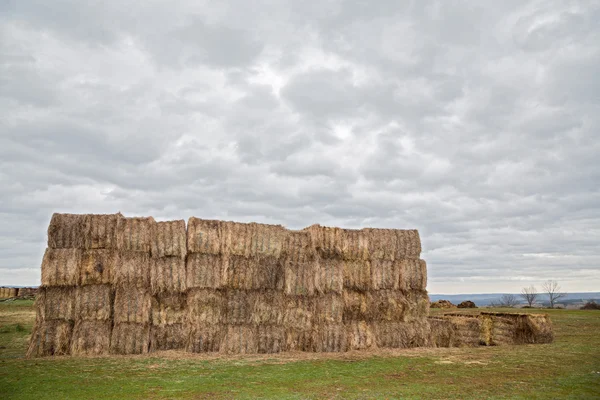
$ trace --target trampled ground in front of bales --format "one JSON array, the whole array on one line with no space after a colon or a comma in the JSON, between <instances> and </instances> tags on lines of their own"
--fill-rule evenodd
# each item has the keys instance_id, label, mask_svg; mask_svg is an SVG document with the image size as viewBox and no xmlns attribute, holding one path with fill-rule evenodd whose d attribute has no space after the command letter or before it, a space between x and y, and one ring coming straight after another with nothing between
<instances>
[{"instance_id":1,"label":"trampled ground in front of bales","mask_svg":"<svg viewBox=\"0 0 600 400\"><path fill-rule=\"evenodd\" d=\"M337 354L287 354L260 356L215 357L176 352L154 353L148 356L119 356L88 358L59 357L27 360L24 356L34 320L32 301L16 301L9 303L0 303L0 399L57 399L104 398L108 399L141 398L159 399L168 398L198 399L243 398L342 398L495 399L520 398L535 399L558 398L587 399L600 398L600 311L529 310L533 312L549 312L553 321L556 336L554 344L517 346L450 349L418 349Z\"/></svg>"}]
</instances>

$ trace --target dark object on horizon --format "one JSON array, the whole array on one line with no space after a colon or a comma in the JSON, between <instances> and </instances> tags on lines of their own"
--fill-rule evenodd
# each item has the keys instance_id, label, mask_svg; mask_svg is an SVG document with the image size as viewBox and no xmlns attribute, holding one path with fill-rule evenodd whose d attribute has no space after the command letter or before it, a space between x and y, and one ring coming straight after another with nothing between
<instances>
[{"instance_id":1,"label":"dark object on horizon","mask_svg":"<svg viewBox=\"0 0 600 400\"><path fill-rule=\"evenodd\" d=\"M462 302L456 307L461 308L478 308L475 303L469 300L467 300Z\"/></svg>"},{"instance_id":2,"label":"dark object on horizon","mask_svg":"<svg viewBox=\"0 0 600 400\"><path fill-rule=\"evenodd\" d=\"M430 304L430 308L454 308L457 306L447 300L439 300Z\"/></svg>"},{"instance_id":3,"label":"dark object on horizon","mask_svg":"<svg viewBox=\"0 0 600 400\"><path fill-rule=\"evenodd\" d=\"M600 305L593 301L589 301L579 309L583 310L600 310Z\"/></svg>"}]
</instances>

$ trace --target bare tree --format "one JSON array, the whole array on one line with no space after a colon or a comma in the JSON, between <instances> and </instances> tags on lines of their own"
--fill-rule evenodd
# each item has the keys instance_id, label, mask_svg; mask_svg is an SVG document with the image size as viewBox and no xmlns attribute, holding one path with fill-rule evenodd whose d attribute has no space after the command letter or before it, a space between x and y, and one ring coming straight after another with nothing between
<instances>
[{"instance_id":1,"label":"bare tree","mask_svg":"<svg viewBox=\"0 0 600 400\"><path fill-rule=\"evenodd\" d=\"M561 292L561 289L557 281L549 280L543 283L542 288L543 292L547 295L550 303L550 307L554 309L555 302L561 298L565 297L566 293Z\"/></svg>"},{"instance_id":2,"label":"bare tree","mask_svg":"<svg viewBox=\"0 0 600 400\"><path fill-rule=\"evenodd\" d=\"M516 305L518 304L518 300L516 296L512 294L505 294L496 302L491 303L491 306L496 307L507 307L512 308Z\"/></svg>"},{"instance_id":3,"label":"bare tree","mask_svg":"<svg viewBox=\"0 0 600 400\"><path fill-rule=\"evenodd\" d=\"M536 289L532 284L531 286L523 288L520 295L527 303L529 307L533 307L532 306L535 302L538 296L538 294Z\"/></svg>"}]
</instances>

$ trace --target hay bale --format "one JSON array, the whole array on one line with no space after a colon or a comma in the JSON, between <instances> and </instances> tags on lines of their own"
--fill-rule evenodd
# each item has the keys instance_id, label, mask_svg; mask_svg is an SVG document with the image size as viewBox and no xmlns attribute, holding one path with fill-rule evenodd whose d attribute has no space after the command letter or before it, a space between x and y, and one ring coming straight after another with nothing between
<instances>
[{"instance_id":1,"label":"hay bale","mask_svg":"<svg viewBox=\"0 0 600 400\"><path fill-rule=\"evenodd\" d=\"M458 304L457 308L478 308L475 303L469 300L467 300Z\"/></svg>"},{"instance_id":2,"label":"hay bale","mask_svg":"<svg viewBox=\"0 0 600 400\"><path fill-rule=\"evenodd\" d=\"M369 349L375 347L376 345L375 337L369 324L364 321L353 321L344 323L346 331L346 350L360 350Z\"/></svg>"},{"instance_id":3,"label":"hay bale","mask_svg":"<svg viewBox=\"0 0 600 400\"><path fill-rule=\"evenodd\" d=\"M341 229L341 234L342 250L341 248L342 258L348 260L367 260L370 258L369 249L368 237L364 230Z\"/></svg>"},{"instance_id":4,"label":"hay bale","mask_svg":"<svg viewBox=\"0 0 600 400\"><path fill-rule=\"evenodd\" d=\"M37 357L59 355L68 355L70 352L70 345L73 329L73 321L51 320L37 321L33 330L27 353L27 357Z\"/></svg>"},{"instance_id":5,"label":"hay bale","mask_svg":"<svg viewBox=\"0 0 600 400\"><path fill-rule=\"evenodd\" d=\"M395 260L399 254L398 242L399 235L398 237L396 230L391 229L387 229L365 228L364 231L368 241L368 249L371 259L380 259Z\"/></svg>"},{"instance_id":6,"label":"hay bale","mask_svg":"<svg viewBox=\"0 0 600 400\"><path fill-rule=\"evenodd\" d=\"M148 324L130 323L116 323L113 328L111 337L110 348L110 353L126 355L131 354L144 354L148 352L149 348L149 328Z\"/></svg>"},{"instance_id":7,"label":"hay bale","mask_svg":"<svg viewBox=\"0 0 600 400\"><path fill-rule=\"evenodd\" d=\"M347 338L345 326L342 324L324 324L318 326L314 331L314 348L316 352L343 352L347 350Z\"/></svg>"},{"instance_id":8,"label":"hay bale","mask_svg":"<svg viewBox=\"0 0 600 400\"><path fill-rule=\"evenodd\" d=\"M278 259L280 258L283 252L287 236L287 231L282 225L257 224L253 224L253 232L251 240L251 256L261 258L268 257Z\"/></svg>"},{"instance_id":9,"label":"hay bale","mask_svg":"<svg viewBox=\"0 0 600 400\"><path fill-rule=\"evenodd\" d=\"M275 289L282 290L284 286L284 270L283 265L276 257L270 257L256 258L258 257L247 258L242 256L230 255L224 258L223 267L225 271L226 281L225 286L232 289L242 289L246 290L255 289Z\"/></svg>"},{"instance_id":10,"label":"hay bale","mask_svg":"<svg viewBox=\"0 0 600 400\"><path fill-rule=\"evenodd\" d=\"M151 299L150 293L145 289L134 286L121 286L116 289L114 304L114 320L115 324L124 323L133 323L146 324L150 321Z\"/></svg>"},{"instance_id":11,"label":"hay bale","mask_svg":"<svg viewBox=\"0 0 600 400\"><path fill-rule=\"evenodd\" d=\"M344 300L342 295L332 293L332 294L323 295L315 297L315 310L314 319L317 324L339 324L343 322L344 308Z\"/></svg>"},{"instance_id":12,"label":"hay bale","mask_svg":"<svg viewBox=\"0 0 600 400\"><path fill-rule=\"evenodd\" d=\"M430 306L430 308L444 308L442 309L456 308L456 305L447 300L443 300L443 299L431 303Z\"/></svg>"},{"instance_id":13,"label":"hay bale","mask_svg":"<svg viewBox=\"0 0 600 400\"><path fill-rule=\"evenodd\" d=\"M228 325L220 345L220 352L228 354L252 354L258 352L258 341L257 328L246 325Z\"/></svg>"},{"instance_id":14,"label":"hay bale","mask_svg":"<svg viewBox=\"0 0 600 400\"><path fill-rule=\"evenodd\" d=\"M18 296L18 288L9 288L8 291L8 296L9 298L13 298Z\"/></svg>"},{"instance_id":15,"label":"hay bale","mask_svg":"<svg viewBox=\"0 0 600 400\"><path fill-rule=\"evenodd\" d=\"M415 290L426 290L427 282L427 274L426 263L424 260L416 259L404 259L399 262L400 277L399 282L399 289L406 291Z\"/></svg>"},{"instance_id":16,"label":"hay bale","mask_svg":"<svg viewBox=\"0 0 600 400\"><path fill-rule=\"evenodd\" d=\"M107 215L91 214L85 216L84 237L84 249L115 249L117 246L117 229L119 222L123 217L119 212L118 214L105 214Z\"/></svg>"},{"instance_id":17,"label":"hay bale","mask_svg":"<svg viewBox=\"0 0 600 400\"><path fill-rule=\"evenodd\" d=\"M408 292L402 292L406 299L407 303L407 307L405 312L403 321L409 322L413 320L420 320L424 317L428 315L429 307L430 307L428 295L426 291L416 290Z\"/></svg>"},{"instance_id":18,"label":"hay bale","mask_svg":"<svg viewBox=\"0 0 600 400\"><path fill-rule=\"evenodd\" d=\"M252 240L255 233L256 224L248 223L240 223L228 221L222 222L222 250L224 254L246 257L251 257L253 252L252 245Z\"/></svg>"},{"instance_id":19,"label":"hay bale","mask_svg":"<svg viewBox=\"0 0 600 400\"><path fill-rule=\"evenodd\" d=\"M316 272L315 289L317 292L322 294L327 293L332 293L342 294L344 283L344 263L341 259L333 258L329 258L327 259L318 259L316 262Z\"/></svg>"},{"instance_id":20,"label":"hay bale","mask_svg":"<svg viewBox=\"0 0 600 400\"><path fill-rule=\"evenodd\" d=\"M414 302L407 298L403 292L396 290L380 290L369 292L367 307L367 314L365 320L372 321L391 321L401 322L406 321L411 318L410 308L417 308ZM422 308L414 314L415 319L420 319L427 314L423 313ZM428 299L426 299L426 308L428 305Z\"/></svg>"},{"instance_id":21,"label":"hay bale","mask_svg":"<svg viewBox=\"0 0 600 400\"><path fill-rule=\"evenodd\" d=\"M83 250L79 267L80 285L86 285L109 284L113 283L117 260L117 251L110 249L90 249L86 250Z\"/></svg>"},{"instance_id":22,"label":"hay bale","mask_svg":"<svg viewBox=\"0 0 600 400\"><path fill-rule=\"evenodd\" d=\"M150 278L151 262L150 255L147 253L135 251L120 251L117 260L115 271L115 284L121 286L136 286L142 288L149 288L150 284Z\"/></svg>"},{"instance_id":23,"label":"hay bale","mask_svg":"<svg viewBox=\"0 0 600 400\"><path fill-rule=\"evenodd\" d=\"M553 339L552 325L548 315L542 314L493 313L482 312L480 318L484 320L484 333L488 344L493 345L527 344L542 343L551 343Z\"/></svg>"},{"instance_id":24,"label":"hay bale","mask_svg":"<svg viewBox=\"0 0 600 400\"><path fill-rule=\"evenodd\" d=\"M43 320L74 320L74 314L75 292L75 287L45 287L40 290L41 294L37 302L42 309L39 314L43 314Z\"/></svg>"},{"instance_id":25,"label":"hay bale","mask_svg":"<svg viewBox=\"0 0 600 400\"><path fill-rule=\"evenodd\" d=\"M224 322L231 325L245 325L251 323L253 315L253 299L246 291L232 290L228 290L225 294L225 311Z\"/></svg>"},{"instance_id":26,"label":"hay bale","mask_svg":"<svg viewBox=\"0 0 600 400\"><path fill-rule=\"evenodd\" d=\"M305 331L310 331L312 328L316 310L315 299L314 297L299 296L285 296L284 301L284 308L283 325L288 328L302 332Z\"/></svg>"},{"instance_id":27,"label":"hay bale","mask_svg":"<svg viewBox=\"0 0 600 400\"><path fill-rule=\"evenodd\" d=\"M47 248L44 255L41 268L42 269L41 278L42 286L73 286L79 284L79 267L82 252L80 249L60 248Z\"/></svg>"},{"instance_id":28,"label":"hay bale","mask_svg":"<svg viewBox=\"0 0 600 400\"><path fill-rule=\"evenodd\" d=\"M73 355L97 355L108 354L110 349L110 341L112 330L112 321L88 320L80 320L75 323L69 352Z\"/></svg>"},{"instance_id":29,"label":"hay bale","mask_svg":"<svg viewBox=\"0 0 600 400\"><path fill-rule=\"evenodd\" d=\"M395 259L417 259L420 257L421 249L421 243L419 234L417 230L395 230L397 238L397 245L396 250Z\"/></svg>"},{"instance_id":30,"label":"hay bale","mask_svg":"<svg viewBox=\"0 0 600 400\"><path fill-rule=\"evenodd\" d=\"M120 218L117 229L117 247L120 251L137 252L142 252L150 254L152 245L155 220L151 217L135 217L133 218Z\"/></svg>"},{"instance_id":31,"label":"hay bale","mask_svg":"<svg viewBox=\"0 0 600 400\"><path fill-rule=\"evenodd\" d=\"M554 338L552 322L547 314L524 314L519 317L517 322L516 337L516 344L529 344L552 343Z\"/></svg>"},{"instance_id":32,"label":"hay bale","mask_svg":"<svg viewBox=\"0 0 600 400\"><path fill-rule=\"evenodd\" d=\"M215 352L219 352L221 343L222 342L225 330L223 326L219 325L208 325L203 323L201 324L186 324L185 329L188 333L186 345L186 351L196 353Z\"/></svg>"},{"instance_id":33,"label":"hay bale","mask_svg":"<svg viewBox=\"0 0 600 400\"><path fill-rule=\"evenodd\" d=\"M187 289L186 282L185 260L178 257L162 257L160 258L154 258L150 260L150 287L153 294L164 292L183 292Z\"/></svg>"},{"instance_id":34,"label":"hay bale","mask_svg":"<svg viewBox=\"0 0 600 400\"><path fill-rule=\"evenodd\" d=\"M429 346L438 348L441 347L445 348L454 347L455 339L455 330L454 326L451 321L445 318L435 317L429 317L428 320L430 327L430 331Z\"/></svg>"},{"instance_id":35,"label":"hay bale","mask_svg":"<svg viewBox=\"0 0 600 400\"><path fill-rule=\"evenodd\" d=\"M74 304L75 307L74 314L75 319L80 320L108 320L112 319L112 312L113 294L111 285L87 285L85 286L80 286L75 289Z\"/></svg>"},{"instance_id":36,"label":"hay bale","mask_svg":"<svg viewBox=\"0 0 600 400\"><path fill-rule=\"evenodd\" d=\"M251 304L251 310L250 321L251 323L259 326L264 325L280 325L283 323L284 311L284 296L282 292L271 290L262 290L248 293L247 295Z\"/></svg>"},{"instance_id":37,"label":"hay bale","mask_svg":"<svg viewBox=\"0 0 600 400\"><path fill-rule=\"evenodd\" d=\"M371 289L371 265L370 261L360 260L345 260L343 263L343 283L345 288L365 291Z\"/></svg>"},{"instance_id":38,"label":"hay bale","mask_svg":"<svg viewBox=\"0 0 600 400\"><path fill-rule=\"evenodd\" d=\"M288 261L296 263L305 263L314 261L317 255L315 248L312 243L310 231L305 230L300 231L288 231L286 239L284 243L283 254Z\"/></svg>"},{"instance_id":39,"label":"hay bale","mask_svg":"<svg viewBox=\"0 0 600 400\"><path fill-rule=\"evenodd\" d=\"M164 293L164 292L152 297L151 302L151 319L152 325L167 325L182 324L186 322L187 308L187 296L180 293Z\"/></svg>"},{"instance_id":40,"label":"hay bale","mask_svg":"<svg viewBox=\"0 0 600 400\"><path fill-rule=\"evenodd\" d=\"M257 330L257 353L278 353L285 350L285 330L282 326L264 325L258 325Z\"/></svg>"},{"instance_id":41,"label":"hay bale","mask_svg":"<svg viewBox=\"0 0 600 400\"><path fill-rule=\"evenodd\" d=\"M163 350L174 350L186 348L187 340L187 335L183 324L173 324L169 325L152 325L150 328L150 347L149 351L151 352Z\"/></svg>"},{"instance_id":42,"label":"hay bale","mask_svg":"<svg viewBox=\"0 0 600 400\"><path fill-rule=\"evenodd\" d=\"M187 242L187 247L188 253L194 253L211 254L215 255L221 253L222 234L221 231L222 221L210 220L205 220L193 217L190 217L188 221Z\"/></svg>"},{"instance_id":43,"label":"hay bale","mask_svg":"<svg viewBox=\"0 0 600 400\"><path fill-rule=\"evenodd\" d=\"M86 215L66 214L54 213L51 219L48 229L48 247L54 249L64 249L68 248L73 249L84 249L85 239Z\"/></svg>"},{"instance_id":44,"label":"hay bale","mask_svg":"<svg viewBox=\"0 0 600 400\"><path fill-rule=\"evenodd\" d=\"M455 333L455 339L453 345L456 347L476 347L483 343L486 343L483 332L482 320L476 316L455 316L449 318L454 327Z\"/></svg>"},{"instance_id":45,"label":"hay bale","mask_svg":"<svg viewBox=\"0 0 600 400\"><path fill-rule=\"evenodd\" d=\"M187 321L195 325L205 324L210 325L219 324L224 321L226 312L226 300L223 294L219 291L212 289L192 289L188 291L187 298Z\"/></svg>"},{"instance_id":46,"label":"hay bale","mask_svg":"<svg viewBox=\"0 0 600 400\"><path fill-rule=\"evenodd\" d=\"M323 227L317 224L305 228L305 230L309 232L312 244L319 254L324 258L329 258L342 257L343 253L342 232L341 228L331 227Z\"/></svg>"},{"instance_id":47,"label":"hay bale","mask_svg":"<svg viewBox=\"0 0 600 400\"><path fill-rule=\"evenodd\" d=\"M405 348L422 347L428 345L430 334L430 327L426 320L409 322L374 322L371 326L375 333L377 347L384 348Z\"/></svg>"},{"instance_id":48,"label":"hay bale","mask_svg":"<svg viewBox=\"0 0 600 400\"><path fill-rule=\"evenodd\" d=\"M347 289L343 290L343 321L347 321L364 320L368 318L369 304L368 293Z\"/></svg>"},{"instance_id":49,"label":"hay bale","mask_svg":"<svg viewBox=\"0 0 600 400\"><path fill-rule=\"evenodd\" d=\"M195 253L191 253L187 255L186 268L186 283L188 288L210 288L215 289L224 287L227 277L227 272L228 268L224 268L225 262L228 262L229 258L219 255Z\"/></svg>"},{"instance_id":50,"label":"hay bale","mask_svg":"<svg viewBox=\"0 0 600 400\"><path fill-rule=\"evenodd\" d=\"M153 229L152 235L151 252L153 257L161 258L164 257L178 257L184 261L187 253L186 243L187 239L186 225L184 220L177 220L175 221L171 221L157 222L152 225Z\"/></svg>"},{"instance_id":51,"label":"hay bale","mask_svg":"<svg viewBox=\"0 0 600 400\"><path fill-rule=\"evenodd\" d=\"M285 334L284 351L298 351L311 352L315 351L315 346L314 342L315 336L312 330L301 329L285 327Z\"/></svg>"},{"instance_id":52,"label":"hay bale","mask_svg":"<svg viewBox=\"0 0 600 400\"><path fill-rule=\"evenodd\" d=\"M316 283L316 277L318 269L318 265L316 261L308 262L295 262L287 259L284 264L285 272L285 286L284 290L287 295L312 295L315 293Z\"/></svg>"},{"instance_id":53,"label":"hay bale","mask_svg":"<svg viewBox=\"0 0 600 400\"><path fill-rule=\"evenodd\" d=\"M401 261L396 261L381 259L373 259L371 262L371 282L372 288L376 290L386 289L399 290L400 279Z\"/></svg>"}]
</instances>

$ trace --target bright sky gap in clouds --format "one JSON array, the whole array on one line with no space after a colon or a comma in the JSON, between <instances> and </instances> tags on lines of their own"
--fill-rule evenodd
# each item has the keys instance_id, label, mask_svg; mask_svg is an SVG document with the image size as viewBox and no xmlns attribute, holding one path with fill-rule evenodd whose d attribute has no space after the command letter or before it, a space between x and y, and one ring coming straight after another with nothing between
<instances>
[{"instance_id":1,"label":"bright sky gap in clouds","mask_svg":"<svg viewBox=\"0 0 600 400\"><path fill-rule=\"evenodd\" d=\"M600 1L247 1L87 1L7 0L0 3L0 284L38 284L47 228L52 212L109 213L120 211L129 216L151 215L158 219L197 217L282 224L292 229L316 223L352 228L364 227L417 228L421 233L431 293L514 292L552 277L569 291L600 291Z\"/></svg>"}]
</instances>

